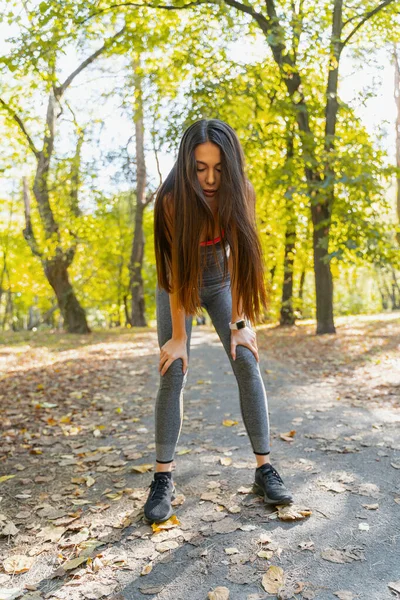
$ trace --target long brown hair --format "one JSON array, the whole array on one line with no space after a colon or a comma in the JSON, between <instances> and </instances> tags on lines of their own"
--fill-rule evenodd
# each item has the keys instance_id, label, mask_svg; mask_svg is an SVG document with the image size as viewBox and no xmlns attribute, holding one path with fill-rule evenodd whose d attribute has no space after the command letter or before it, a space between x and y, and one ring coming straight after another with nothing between
<instances>
[{"instance_id":1,"label":"long brown hair","mask_svg":"<svg viewBox=\"0 0 400 600\"><path fill-rule=\"evenodd\" d=\"M261 243L259 239L256 224L254 191L244 174L244 155L237 133L226 123L217 119L200 119L186 129L181 140L176 162L156 195L154 214L154 240L158 286L170 293L177 291L179 303L188 315L198 315L202 309L199 291L202 279L201 248L200 244L202 231L205 223L208 237L213 237L214 219L197 176L197 167L194 152L197 145L210 141L220 147L221 161L221 178L218 207L220 234L223 228L223 280L228 275L228 261L225 244L230 243L233 264L231 286L236 285L238 297L242 300L243 314L254 324L262 318L263 308L267 308L267 293L264 281L264 267ZM216 252L213 244L214 257Z\"/></svg>"}]
</instances>

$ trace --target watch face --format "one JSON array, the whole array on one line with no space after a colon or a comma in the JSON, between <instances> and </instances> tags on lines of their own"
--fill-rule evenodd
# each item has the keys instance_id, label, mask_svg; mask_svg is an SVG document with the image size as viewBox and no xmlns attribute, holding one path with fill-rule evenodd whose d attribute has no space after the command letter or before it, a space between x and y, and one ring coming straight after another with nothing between
<instances>
[{"instance_id":1,"label":"watch face","mask_svg":"<svg viewBox=\"0 0 400 600\"><path fill-rule=\"evenodd\" d=\"M244 320L242 320L237 322L237 328L240 329L245 327L246 325L246 324Z\"/></svg>"}]
</instances>

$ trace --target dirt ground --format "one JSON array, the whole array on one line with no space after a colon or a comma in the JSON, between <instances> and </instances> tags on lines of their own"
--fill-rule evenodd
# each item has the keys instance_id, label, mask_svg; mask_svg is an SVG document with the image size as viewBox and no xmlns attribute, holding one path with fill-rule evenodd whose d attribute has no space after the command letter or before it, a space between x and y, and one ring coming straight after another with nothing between
<instances>
[{"instance_id":1,"label":"dirt ground","mask_svg":"<svg viewBox=\"0 0 400 600\"><path fill-rule=\"evenodd\" d=\"M160 529L144 523L142 510L154 469L154 403L159 381L156 328L92 333L88 336L75 336L53 332L0 334L1 451L0 456L0 600L25 598L140 600L149 597L159 600L260 600L266 598L336 600L384 600L400 596L400 314L336 318L337 335L314 336L315 324L308 321L290 329L267 326L257 327L260 364L269 402L272 447L271 460L296 500L289 514L265 505L251 490L256 464L241 416L237 384L221 342L211 326L193 326L189 374L184 394L184 420L175 459L176 515Z\"/></svg>"}]
</instances>

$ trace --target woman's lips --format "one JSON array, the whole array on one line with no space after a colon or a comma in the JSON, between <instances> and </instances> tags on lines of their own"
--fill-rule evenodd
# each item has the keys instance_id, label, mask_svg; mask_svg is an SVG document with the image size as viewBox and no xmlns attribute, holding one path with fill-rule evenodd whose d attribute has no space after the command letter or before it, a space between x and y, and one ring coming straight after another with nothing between
<instances>
[{"instance_id":1,"label":"woman's lips","mask_svg":"<svg viewBox=\"0 0 400 600\"><path fill-rule=\"evenodd\" d=\"M203 190L206 195L213 195L215 194L217 190Z\"/></svg>"}]
</instances>

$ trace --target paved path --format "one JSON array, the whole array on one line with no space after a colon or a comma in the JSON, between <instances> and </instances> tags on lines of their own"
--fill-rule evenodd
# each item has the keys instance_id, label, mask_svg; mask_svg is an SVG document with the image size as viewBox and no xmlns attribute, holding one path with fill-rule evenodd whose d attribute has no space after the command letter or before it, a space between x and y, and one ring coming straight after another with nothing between
<instances>
[{"instance_id":1,"label":"paved path","mask_svg":"<svg viewBox=\"0 0 400 600\"><path fill-rule=\"evenodd\" d=\"M36 563L29 572L11 578L0 573L0 587L16 587L33 581L38 589L24 596L24 600L51 598L74 600L108 597L117 600L140 600L149 597L159 600L206 600L210 591L221 585L230 590L230 600L256 600L266 598L389 600L397 595L387 585L400 581L400 466L399 411L353 400L340 390L334 376L313 380L307 372L296 372L284 356L272 356L268 351L260 352L260 365L268 395L272 433L271 460L294 495L296 505L312 510L311 516L295 522L283 521L250 490L254 478L255 460L241 417L237 384L222 345L212 327L193 327L189 375L184 395L184 421L176 456L175 483L183 503L175 508L181 526L156 535L140 516L153 473L138 473L131 469L136 465L154 463L154 400L158 384L158 349L155 329L129 341L88 347L87 358L65 354L70 374L96 368L97 394L74 393L67 407L60 406L60 415L76 406L74 422L82 428L71 436L55 440L41 435L42 455L28 455L22 446L10 459L9 472L14 472L12 461L25 464L27 500L34 521L9 547L9 554L34 554ZM58 565L75 556L84 539L101 541L93 568L86 563L60 578L52 577ZM72 498L82 499L82 516L56 545L56 538L37 551L41 527L69 523L68 518L79 510ZM272 564L284 570L286 585L280 595L267 594L261 583ZM17 477L6 482L1 510L18 523L19 504L5 504L22 491ZM105 423L101 437L93 436L93 423ZM96 484L88 487L75 478L93 476ZM291 443L280 438L280 434L295 430ZM224 419L238 420L238 424L229 428L221 424ZM161 552L168 539L175 548ZM145 575L140 574L151 561L152 569ZM52 510L64 514L58 523ZM1 559L7 555L7 546L1 546ZM221 459L232 459L231 465L221 465ZM208 499L200 500L205 491Z\"/></svg>"},{"instance_id":2,"label":"paved path","mask_svg":"<svg viewBox=\"0 0 400 600\"><path fill-rule=\"evenodd\" d=\"M271 564L283 567L288 585L286 597L326 599L338 598L333 594L343 589L364 600L384 600L395 597L387 583L400 581L399 537L400 533L400 456L399 415L383 410L370 411L338 399L333 380L322 382L309 380L307 374L289 371L282 361L262 353L260 363L269 401L272 437L271 460L295 496L295 504L312 509L312 516L300 521L286 522L279 520L254 494L237 494L238 488L251 486L254 474L255 461L241 418L237 385L227 357L216 334L209 328L194 328L191 349L191 367L184 396L184 420L178 450L192 449L189 454L177 455L174 476L178 493L183 493L187 501L176 510L183 533L196 534L191 540L182 543L163 560L155 559L152 572L144 578L126 577L130 582L120 590L124 597L131 600L146 597L138 589L145 585L164 586L155 597L159 600L204 600L210 590L218 586L228 586L232 600L274 597L265 592L261 584L262 577ZM220 483L225 506L240 505L240 513L221 512L227 516L220 521L211 521L221 514L218 503L200 500L200 495L216 482ZM262 533L270 534L275 552L270 560L258 557L257 552L265 546L259 540ZM278 435L295 429L293 442L282 441ZM239 421L238 426L226 427L221 424L225 418ZM232 457L232 466L222 466L219 459L224 456ZM303 588L303 594L290 595L290 583L298 590ZM228 533L215 533L216 523L223 530L224 521ZM225 548L237 548L239 553L228 555ZM153 542L135 541L152 549ZM141 476L143 484L149 479L149 473ZM322 559L321 552L325 556L341 562ZM153 428L151 417L148 422L151 433Z\"/></svg>"}]
</instances>

